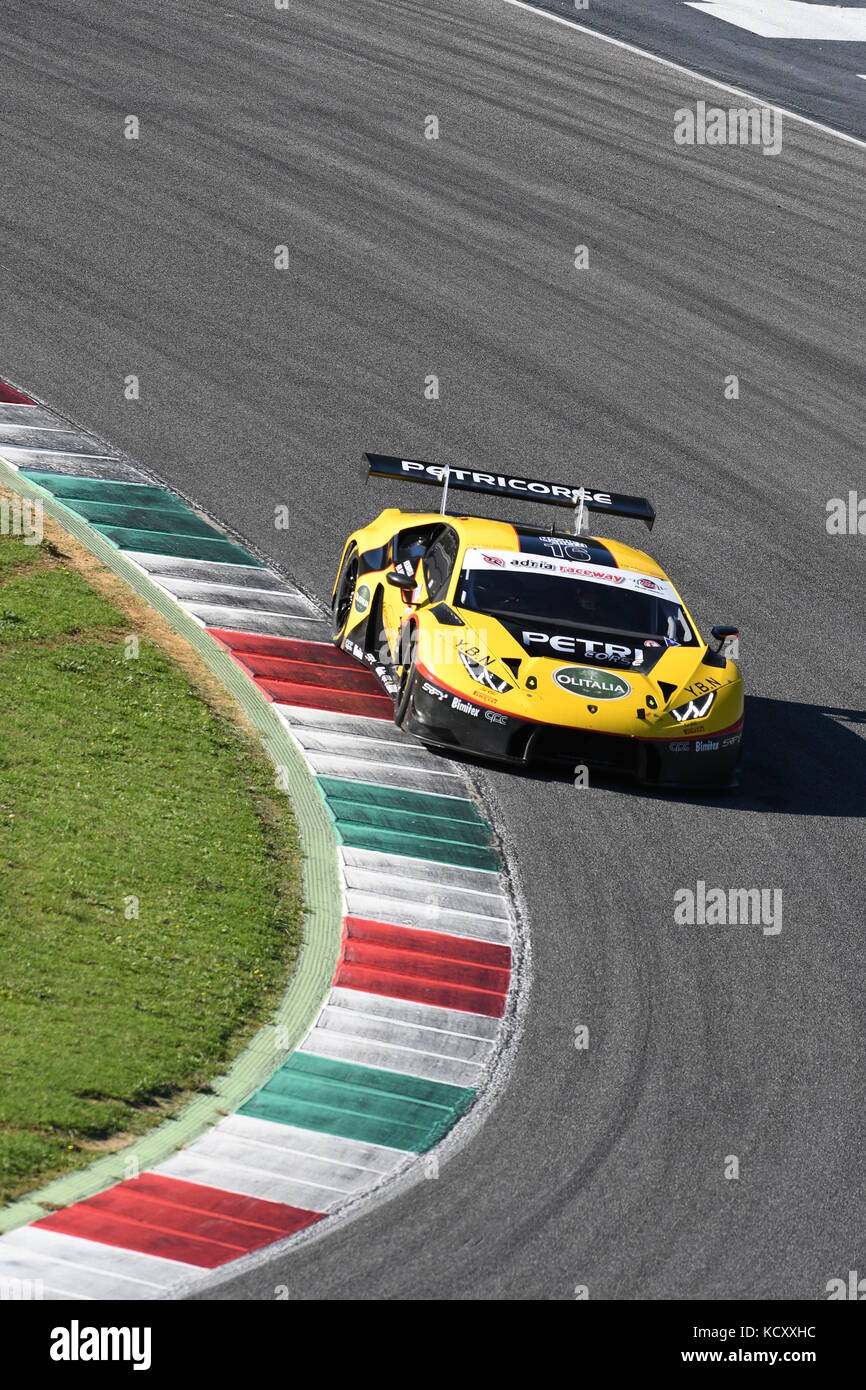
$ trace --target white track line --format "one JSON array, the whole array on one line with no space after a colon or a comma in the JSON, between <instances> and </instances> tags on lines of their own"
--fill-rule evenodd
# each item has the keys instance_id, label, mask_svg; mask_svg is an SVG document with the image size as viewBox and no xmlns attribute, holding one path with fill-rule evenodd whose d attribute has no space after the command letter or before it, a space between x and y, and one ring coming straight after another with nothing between
<instances>
[{"instance_id":1,"label":"white track line","mask_svg":"<svg viewBox=\"0 0 866 1390\"><path fill-rule=\"evenodd\" d=\"M623 40L607 35L569 18L540 9L524 0L501 0L506 4L572 29L592 39L598 40L651 61L694 80L758 104L779 113L785 117L866 150L866 140L848 134L740 88L730 85Z\"/></svg>"}]
</instances>

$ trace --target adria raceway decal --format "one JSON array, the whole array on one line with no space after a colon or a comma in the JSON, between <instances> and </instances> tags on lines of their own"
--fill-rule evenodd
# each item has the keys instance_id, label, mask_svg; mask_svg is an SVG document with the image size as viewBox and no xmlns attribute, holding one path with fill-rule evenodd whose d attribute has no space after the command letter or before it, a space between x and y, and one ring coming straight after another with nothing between
<instances>
[{"instance_id":1,"label":"adria raceway decal","mask_svg":"<svg viewBox=\"0 0 866 1390\"><path fill-rule=\"evenodd\" d=\"M394 727L392 703L374 677L332 646L327 619L309 598L164 486L14 388L0 386L0 459L124 555L225 650L277 712L312 772L333 824L343 890L343 937L333 982L313 1026L299 1046L232 1114L137 1178L118 1183L0 1237L0 1276L42 1280L46 1298L152 1298L181 1292L213 1270L310 1227L355 1202L429 1152L470 1108L492 1071L512 1010L513 909L492 832L458 767L426 751Z\"/></svg>"}]
</instances>

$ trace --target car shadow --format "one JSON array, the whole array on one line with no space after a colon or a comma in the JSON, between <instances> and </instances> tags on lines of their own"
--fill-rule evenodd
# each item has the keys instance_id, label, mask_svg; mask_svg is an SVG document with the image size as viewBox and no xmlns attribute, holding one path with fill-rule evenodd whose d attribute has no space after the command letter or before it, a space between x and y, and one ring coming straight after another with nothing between
<instances>
[{"instance_id":1,"label":"car shadow","mask_svg":"<svg viewBox=\"0 0 866 1390\"><path fill-rule=\"evenodd\" d=\"M621 789L639 797L715 806L720 810L820 816L866 818L866 711L755 696L749 696L745 703L744 749L739 787L729 790L678 789L642 787L626 779L590 772L590 783L596 786ZM500 764L502 771L535 781L566 784L574 782L570 770L544 766L524 768ZM461 761L480 767L491 764L468 756Z\"/></svg>"}]
</instances>

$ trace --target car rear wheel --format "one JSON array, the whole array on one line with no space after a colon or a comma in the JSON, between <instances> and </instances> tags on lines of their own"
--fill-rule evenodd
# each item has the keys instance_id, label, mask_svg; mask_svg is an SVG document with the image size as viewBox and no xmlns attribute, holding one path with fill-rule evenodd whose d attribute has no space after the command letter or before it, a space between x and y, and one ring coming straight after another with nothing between
<instances>
[{"instance_id":1,"label":"car rear wheel","mask_svg":"<svg viewBox=\"0 0 866 1390\"><path fill-rule=\"evenodd\" d=\"M332 638L337 645L341 643L345 635L352 609L352 605L359 572L359 557L357 547L353 544L345 556L336 587L333 614Z\"/></svg>"}]
</instances>

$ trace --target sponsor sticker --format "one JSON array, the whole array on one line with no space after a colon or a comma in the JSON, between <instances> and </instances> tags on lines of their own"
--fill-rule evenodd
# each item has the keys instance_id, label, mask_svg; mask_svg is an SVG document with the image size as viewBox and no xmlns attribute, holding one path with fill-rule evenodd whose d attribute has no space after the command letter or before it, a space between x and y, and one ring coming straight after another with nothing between
<instances>
[{"instance_id":1,"label":"sponsor sticker","mask_svg":"<svg viewBox=\"0 0 866 1390\"><path fill-rule=\"evenodd\" d=\"M484 715L485 719L490 722L499 725L506 725L508 721L508 717L500 713L489 710L485 710Z\"/></svg>"},{"instance_id":2,"label":"sponsor sticker","mask_svg":"<svg viewBox=\"0 0 866 1390\"><path fill-rule=\"evenodd\" d=\"M439 700L440 702L447 699L447 693L438 689L425 679L422 684L422 688L425 692Z\"/></svg>"},{"instance_id":3,"label":"sponsor sticker","mask_svg":"<svg viewBox=\"0 0 866 1390\"><path fill-rule=\"evenodd\" d=\"M611 672L578 666L559 667L553 674L553 679L560 688L570 693L594 700L610 700L621 699L631 693L631 685L619 676Z\"/></svg>"},{"instance_id":4,"label":"sponsor sticker","mask_svg":"<svg viewBox=\"0 0 866 1390\"><path fill-rule=\"evenodd\" d=\"M464 569L503 569L516 572L534 573L583 581L631 591L650 591L676 604L680 601L670 582L636 572L568 559L522 553L518 551L468 549L463 564Z\"/></svg>"},{"instance_id":5,"label":"sponsor sticker","mask_svg":"<svg viewBox=\"0 0 866 1390\"><path fill-rule=\"evenodd\" d=\"M521 629L520 639L526 650L532 652L533 648L550 647L550 654L591 657L606 658L621 662L627 660L631 665L638 666L643 664L644 656L642 649L629 645L571 635Z\"/></svg>"},{"instance_id":6,"label":"sponsor sticker","mask_svg":"<svg viewBox=\"0 0 866 1390\"><path fill-rule=\"evenodd\" d=\"M363 584L358 587L355 597L354 606L357 612L361 614L365 613L370 606L371 598L371 591L368 585Z\"/></svg>"},{"instance_id":7,"label":"sponsor sticker","mask_svg":"<svg viewBox=\"0 0 866 1390\"><path fill-rule=\"evenodd\" d=\"M699 695L705 695L721 686L721 682L712 676L708 676L705 680L696 680L685 688L694 699Z\"/></svg>"},{"instance_id":8,"label":"sponsor sticker","mask_svg":"<svg viewBox=\"0 0 866 1390\"><path fill-rule=\"evenodd\" d=\"M347 652L357 660L371 667L387 692L393 696L397 694L399 688L398 683L389 669L383 664L377 661L376 655L370 652L366 652L350 638L346 638L342 645Z\"/></svg>"},{"instance_id":9,"label":"sponsor sticker","mask_svg":"<svg viewBox=\"0 0 866 1390\"><path fill-rule=\"evenodd\" d=\"M479 708L464 700L461 697L454 695L451 701L452 708L457 712L462 713L477 718L481 711Z\"/></svg>"}]
</instances>

